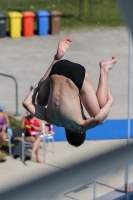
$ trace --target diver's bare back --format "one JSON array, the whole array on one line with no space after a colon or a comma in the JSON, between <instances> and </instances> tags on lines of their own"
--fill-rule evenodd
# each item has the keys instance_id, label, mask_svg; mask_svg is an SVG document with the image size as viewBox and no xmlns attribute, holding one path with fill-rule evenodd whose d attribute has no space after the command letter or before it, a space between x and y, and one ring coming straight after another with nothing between
<instances>
[{"instance_id":1,"label":"diver's bare back","mask_svg":"<svg viewBox=\"0 0 133 200\"><path fill-rule=\"evenodd\" d=\"M46 115L47 121L57 126L61 126L71 130L80 129L82 124L84 123L84 120L83 120L81 111L79 95L79 90L75 84L68 78L64 77L65 76L55 74L50 77L49 76L50 82L50 91L47 108Z\"/></svg>"}]
</instances>

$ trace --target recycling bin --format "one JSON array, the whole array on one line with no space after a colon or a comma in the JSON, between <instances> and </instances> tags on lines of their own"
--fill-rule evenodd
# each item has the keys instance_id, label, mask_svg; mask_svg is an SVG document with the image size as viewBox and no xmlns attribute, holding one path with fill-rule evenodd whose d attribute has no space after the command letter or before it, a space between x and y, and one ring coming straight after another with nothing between
<instances>
[{"instance_id":1,"label":"recycling bin","mask_svg":"<svg viewBox=\"0 0 133 200\"><path fill-rule=\"evenodd\" d=\"M34 23L35 13L28 11L24 11L26 12L22 12L23 17L22 22L23 35L26 37L30 37L34 35Z\"/></svg>"},{"instance_id":2,"label":"recycling bin","mask_svg":"<svg viewBox=\"0 0 133 200\"><path fill-rule=\"evenodd\" d=\"M21 30L22 18L22 14L19 12L8 12L9 17L10 31L9 30L10 34L10 37L14 38L18 38L21 37Z\"/></svg>"},{"instance_id":3,"label":"recycling bin","mask_svg":"<svg viewBox=\"0 0 133 200\"><path fill-rule=\"evenodd\" d=\"M49 19L50 13L48 11L42 10L38 10L40 11L36 11L37 19L37 29L38 35L43 36L48 35L49 31Z\"/></svg>"},{"instance_id":4,"label":"recycling bin","mask_svg":"<svg viewBox=\"0 0 133 200\"><path fill-rule=\"evenodd\" d=\"M50 33L53 34L59 34L60 33L60 29L61 17L62 13L60 11L54 10L50 12L50 16L51 14L50 19Z\"/></svg>"},{"instance_id":5,"label":"recycling bin","mask_svg":"<svg viewBox=\"0 0 133 200\"><path fill-rule=\"evenodd\" d=\"M2 38L6 36L6 23L7 15L3 13L0 13L0 38Z\"/></svg>"}]
</instances>

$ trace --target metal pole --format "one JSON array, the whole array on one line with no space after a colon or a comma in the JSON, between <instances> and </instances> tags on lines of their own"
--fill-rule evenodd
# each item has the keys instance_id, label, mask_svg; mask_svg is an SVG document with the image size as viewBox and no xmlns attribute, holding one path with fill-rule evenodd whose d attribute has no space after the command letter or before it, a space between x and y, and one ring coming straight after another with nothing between
<instances>
[{"instance_id":1,"label":"metal pole","mask_svg":"<svg viewBox=\"0 0 133 200\"><path fill-rule=\"evenodd\" d=\"M83 5L84 3L83 8L84 6L83 11L84 17L88 16L87 15L87 0L84 0Z\"/></svg>"},{"instance_id":2,"label":"metal pole","mask_svg":"<svg viewBox=\"0 0 133 200\"><path fill-rule=\"evenodd\" d=\"M1 73L0 74L2 76L8 77L13 79L15 83L16 92L15 96L16 102L16 114L14 115L19 116L18 111L18 85L16 80L13 76Z\"/></svg>"},{"instance_id":3,"label":"metal pole","mask_svg":"<svg viewBox=\"0 0 133 200\"><path fill-rule=\"evenodd\" d=\"M82 2L81 1L83 0L79 0L79 17L83 16L82 15L81 6L82 8Z\"/></svg>"},{"instance_id":4,"label":"metal pole","mask_svg":"<svg viewBox=\"0 0 133 200\"><path fill-rule=\"evenodd\" d=\"M92 0L89 0L90 4L90 19L92 19Z\"/></svg>"},{"instance_id":5,"label":"metal pole","mask_svg":"<svg viewBox=\"0 0 133 200\"><path fill-rule=\"evenodd\" d=\"M130 111L131 107L130 109L131 105L131 60L132 56L131 58L132 51L131 53L132 37L130 28L128 28L128 33L129 37L128 35L129 40L128 49L128 120L127 135L127 145L131 144L130 143ZM129 190L129 165L127 165L125 171L125 191L126 193L129 192L130 188Z\"/></svg>"},{"instance_id":6,"label":"metal pole","mask_svg":"<svg viewBox=\"0 0 133 200\"><path fill-rule=\"evenodd\" d=\"M8 0L8 7L10 7L11 3L10 5L10 0Z\"/></svg>"},{"instance_id":7,"label":"metal pole","mask_svg":"<svg viewBox=\"0 0 133 200\"><path fill-rule=\"evenodd\" d=\"M94 200L96 200L96 178L94 178L94 189L93 191L94 193L93 192Z\"/></svg>"}]
</instances>

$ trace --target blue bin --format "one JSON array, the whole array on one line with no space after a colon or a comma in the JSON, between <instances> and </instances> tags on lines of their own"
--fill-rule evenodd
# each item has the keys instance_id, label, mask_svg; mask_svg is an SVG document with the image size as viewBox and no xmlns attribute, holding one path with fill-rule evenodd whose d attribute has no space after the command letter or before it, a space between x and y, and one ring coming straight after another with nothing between
<instances>
[{"instance_id":1,"label":"blue bin","mask_svg":"<svg viewBox=\"0 0 133 200\"><path fill-rule=\"evenodd\" d=\"M40 11L36 11L37 19L37 23L38 35L42 36L47 35L48 35L49 27L49 19L50 13L48 11L42 10L38 10Z\"/></svg>"}]
</instances>

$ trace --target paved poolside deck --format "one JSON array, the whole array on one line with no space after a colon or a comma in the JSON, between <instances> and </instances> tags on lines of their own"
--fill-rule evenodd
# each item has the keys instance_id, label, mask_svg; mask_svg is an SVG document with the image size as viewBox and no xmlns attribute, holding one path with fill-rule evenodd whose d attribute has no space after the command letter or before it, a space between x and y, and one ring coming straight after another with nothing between
<instances>
[{"instance_id":1,"label":"paved poolside deck","mask_svg":"<svg viewBox=\"0 0 133 200\"><path fill-rule=\"evenodd\" d=\"M55 53L58 42L62 37L72 37L73 41L70 48L67 52L64 58L69 59L75 62L78 62L85 66L89 72L96 90L99 74L99 68L98 64L100 60L106 59L110 59L112 55L116 55L118 57L119 61L109 75L109 85L114 98L114 105L112 106L108 119L123 119L127 118L127 84L128 70L127 72L128 64L128 34L126 28L108 28L106 29L101 29L78 31L61 32L60 35L42 37L36 36L29 38L22 37L18 39L5 38L0 40L0 73L4 73L12 75L17 79L19 91L19 107L20 119L26 112L21 104L21 103L29 91L31 85L34 85L43 75L50 64ZM71 147L67 142L59 142L55 143L56 147L56 154L51 153L50 146L48 146L47 157L47 163L43 165L40 165L32 161L27 161L27 166L23 165L19 159L15 160L8 156L6 162L0 164L1 174L1 184L0 191L4 191L4 190L32 179L40 175L57 170L63 170L68 164L80 161L84 157L91 157L96 154L104 152L125 142L125 140L104 140L99 141L87 141L79 149ZM114 190L114 188L120 188L124 183L124 167L120 167L122 168L109 173L104 176L97 179L97 197L98 197ZM5 110L11 114L15 114L15 99L14 101L15 93L14 84L12 80L4 77L0 77L1 84L0 85L0 102L5 106ZM88 180L88 183L84 183L77 188L72 188L71 191L65 191L52 199L59 200L76 199L80 200L93 199L93 185L92 180ZM133 166L131 166L131 172L130 181L133 182ZM133 110L131 106L131 116L133 119ZM130 77L133 81L133 72ZM130 89L133 91L133 84ZM43 152L41 152L41 156L43 156Z\"/></svg>"},{"instance_id":2,"label":"paved poolside deck","mask_svg":"<svg viewBox=\"0 0 133 200\"><path fill-rule=\"evenodd\" d=\"M123 144L126 144L126 140L107 140L103 141L86 141L84 145L79 148L75 148L71 146L66 142L55 142L55 155L52 152L51 144L47 144L46 164L39 164L34 161L26 161L26 166L21 162L19 158L18 159L14 159L8 156L6 162L0 164L1 174L1 183L0 192L22 184L51 172L59 171L64 169L71 164L74 164L86 158L91 158L96 155L118 147ZM101 200L100 196L104 195L115 190L120 188L124 186L125 180L125 167L123 166L120 168L115 170L108 173L101 177L97 177L96 180L97 181L96 194L98 199ZM66 200L70 199L81 200L87 200L85 199L92 200L93 198L93 191L94 187L93 180L89 180L81 184L80 183L78 187L74 187L69 190L62 191L58 194L49 198L55 200ZM130 167L130 182L133 182L133 164ZM116 191L116 197L125 194L122 192ZM106 200L114 200L113 199L110 194ZM40 156L43 160L43 152L41 149ZM36 200L44 200L43 196ZM30 199L28 195L26 200ZM36 187L36 192L38 191ZM8 200L7 198L3 200ZM89 174L89 168L88 171ZM32 196L32 190L31 193ZM51 190L52 192L52 187Z\"/></svg>"},{"instance_id":3,"label":"paved poolside deck","mask_svg":"<svg viewBox=\"0 0 133 200\"><path fill-rule=\"evenodd\" d=\"M0 40L0 73L4 73L9 74L15 77L18 83L19 111L20 115L25 115L25 110L22 106L22 102L28 93L31 85L35 85L41 78L51 63L54 55L56 51L58 42L61 38L68 37L72 37L73 41L64 58L81 64L86 68L89 73L96 90L99 76L99 61L109 59L114 55L118 56L119 61L109 75L109 86L113 95L114 99L114 104L110 111L109 118L112 119L120 119L127 118L127 106L128 80L128 33L126 28L105 28L103 29L99 29L79 31L75 31L61 32L60 35L50 35L43 37L35 36L31 38L26 38L22 37L18 39L12 39L7 37ZM0 102L4 104L6 111L13 114L15 113L15 89L13 80L5 77L0 76L1 83L0 86L1 95ZM133 118L133 109L131 109L131 115ZM131 81L133 78L133 72L131 75ZM133 89L132 85L131 90Z\"/></svg>"}]
</instances>

